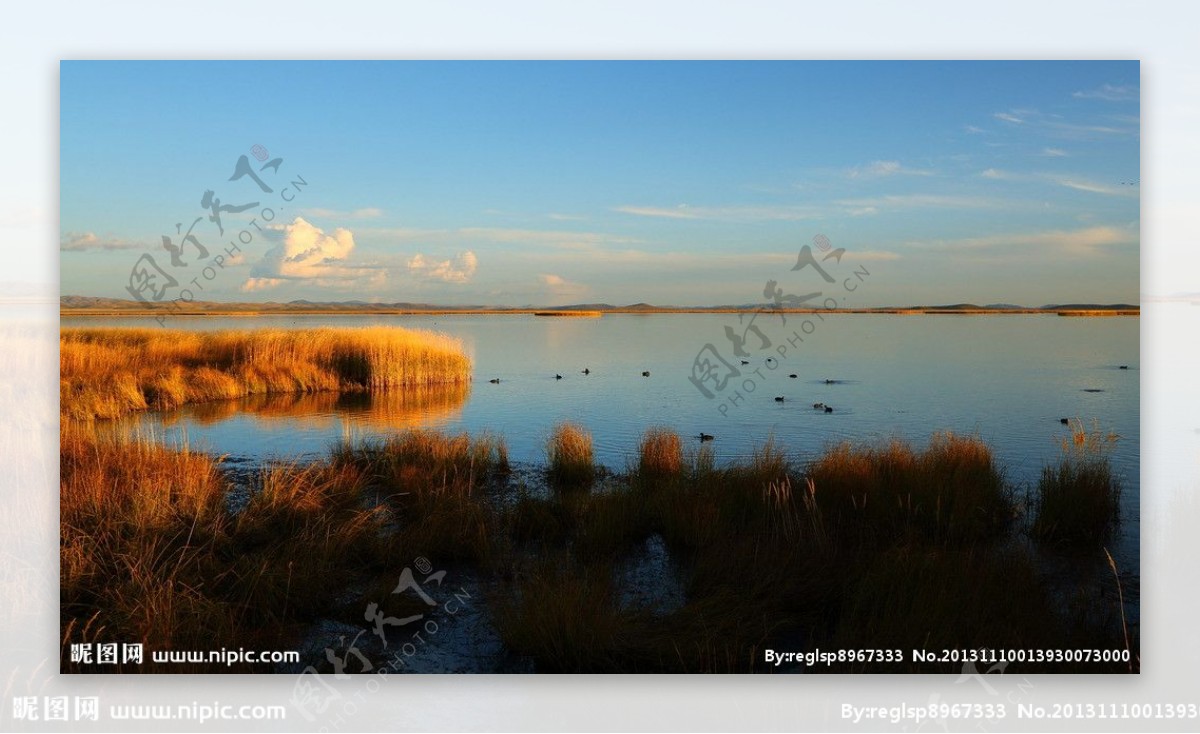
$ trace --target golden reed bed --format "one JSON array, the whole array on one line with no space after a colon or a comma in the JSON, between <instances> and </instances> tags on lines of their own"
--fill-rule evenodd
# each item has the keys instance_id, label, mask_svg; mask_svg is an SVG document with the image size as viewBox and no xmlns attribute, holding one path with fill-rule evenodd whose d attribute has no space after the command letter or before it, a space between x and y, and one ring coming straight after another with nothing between
<instances>
[{"instance_id":1,"label":"golden reed bed","mask_svg":"<svg viewBox=\"0 0 1200 734\"><path fill-rule=\"evenodd\" d=\"M272 393L311 393L334 390L355 392L470 382L472 365L459 340L436 332L385 327L292 330L252 330L199 332L149 329L83 328L63 329L60 336L60 415L73 419L113 418L144 409L171 409L184 404Z\"/></svg>"}]
</instances>

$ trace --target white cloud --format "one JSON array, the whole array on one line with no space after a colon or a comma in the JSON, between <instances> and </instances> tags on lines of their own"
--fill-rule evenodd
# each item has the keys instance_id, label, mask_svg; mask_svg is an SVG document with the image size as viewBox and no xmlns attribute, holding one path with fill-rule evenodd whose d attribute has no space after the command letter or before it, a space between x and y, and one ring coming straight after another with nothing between
<instances>
[{"instance_id":1,"label":"white cloud","mask_svg":"<svg viewBox=\"0 0 1200 734\"><path fill-rule=\"evenodd\" d=\"M110 250L135 249L146 247L144 243L108 236L101 237L92 232L67 232L60 237L60 251Z\"/></svg>"},{"instance_id":2,"label":"white cloud","mask_svg":"<svg viewBox=\"0 0 1200 734\"><path fill-rule=\"evenodd\" d=\"M684 203L672 208L653 207L643 206L621 206L615 207L615 211L638 216L681 219L702 219L700 210L693 209Z\"/></svg>"},{"instance_id":3,"label":"white cloud","mask_svg":"<svg viewBox=\"0 0 1200 734\"><path fill-rule=\"evenodd\" d=\"M859 166L851 169L846 172L847 177L854 179L861 178L880 178L898 175L909 175L926 176L933 175L933 171L906 167L896 160L876 160L865 166Z\"/></svg>"},{"instance_id":4,"label":"white cloud","mask_svg":"<svg viewBox=\"0 0 1200 734\"><path fill-rule=\"evenodd\" d=\"M1105 84L1097 89L1084 91L1077 91L1073 93L1072 97L1083 99L1096 99L1115 102L1132 101L1138 99L1138 88L1132 85L1117 85Z\"/></svg>"},{"instance_id":5,"label":"white cloud","mask_svg":"<svg viewBox=\"0 0 1200 734\"><path fill-rule=\"evenodd\" d=\"M1011 252L1015 248L1038 248L1047 253L1073 257L1081 257L1101 255L1114 246L1135 245L1139 240L1137 231L1132 227L1104 226L1094 226L1075 230L1049 230L1040 232L1003 234L953 240L943 240L926 243L911 243L917 246L926 246L938 249L989 255ZM1012 253L1024 257L1028 253Z\"/></svg>"},{"instance_id":6,"label":"white cloud","mask_svg":"<svg viewBox=\"0 0 1200 734\"><path fill-rule=\"evenodd\" d=\"M240 287L241 292L253 292L271 289L277 287L285 282L283 279L250 277Z\"/></svg>"},{"instance_id":7,"label":"white cloud","mask_svg":"<svg viewBox=\"0 0 1200 734\"><path fill-rule=\"evenodd\" d=\"M1069 154L1065 150L1058 148L1047 147L1042 150L1041 155L1045 157L1065 157Z\"/></svg>"},{"instance_id":8,"label":"white cloud","mask_svg":"<svg viewBox=\"0 0 1200 734\"><path fill-rule=\"evenodd\" d=\"M1137 136L1139 121L1134 117L1123 118L1118 121L1126 126L1122 127L1105 124L1069 121L1060 114L1042 112L1035 109L1015 109L1007 111L994 113L993 117L1002 121L1021 126L1028 130L1035 130L1049 137L1070 140L1089 140L1104 139L1114 136ZM1109 120L1114 118L1103 118Z\"/></svg>"},{"instance_id":9,"label":"white cloud","mask_svg":"<svg viewBox=\"0 0 1200 734\"><path fill-rule=\"evenodd\" d=\"M476 255L471 251L466 251L451 259L439 261L432 260L419 253L408 260L407 264L410 274L417 278L424 280L436 280L448 283L466 283L471 279L477 270L478 262Z\"/></svg>"},{"instance_id":10,"label":"white cloud","mask_svg":"<svg viewBox=\"0 0 1200 734\"><path fill-rule=\"evenodd\" d=\"M640 239L595 232L579 232L560 230L547 230L508 228L464 228L450 233L456 237L494 242L544 246L557 249L576 250L592 249L606 245L640 243Z\"/></svg>"},{"instance_id":11,"label":"white cloud","mask_svg":"<svg viewBox=\"0 0 1200 734\"><path fill-rule=\"evenodd\" d=\"M820 213L814 208L809 206L764 206L758 207L746 206L696 207L682 204L672 208L645 206L615 206L614 211L637 216L691 220L751 221L797 221L818 218Z\"/></svg>"},{"instance_id":12,"label":"white cloud","mask_svg":"<svg viewBox=\"0 0 1200 734\"><path fill-rule=\"evenodd\" d=\"M539 280L550 294L556 297L576 297L588 292L590 290L588 286L578 283L570 281L558 275L546 273L539 275Z\"/></svg>"},{"instance_id":13,"label":"white cloud","mask_svg":"<svg viewBox=\"0 0 1200 734\"><path fill-rule=\"evenodd\" d=\"M870 250L859 251L853 250L848 250L846 254L847 259L855 261L893 261L901 258L900 254L892 251Z\"/></svg>"},{"instance_id":14,"label":"white cloud","mask_svg":"<svg viewBox=\"0 0 1200 734\"><path fill-rule=\"evenodd\" d=\"M1116 186L1100 183L1077 177L1052 177L1051 180L1058 185L1080 191L1112 196L1137 197L1138 193L1137 188L1128 188L1122 189Z\"/></svg>"},{"instance_id":15,"label":"white cloud","mask_svg":"<svg viewBox=\"0 0 1200 734\"><path fill-rule=\"evenodd\" d=\"M338 228L330 235L299 216L292 223L278 228L283 240L270 249L251 269L249 278L241 287L246 292L279 286L285 281L300 281L324 286L333 285L348 286L358 284L376 285L386 276L385 271L369 267L348 265L348 261L355 247L354 237L350 230Z\"/></svg>"},{"instance_id":16,"label":"white cloud","mask_svg":"<svg viewBox=\"0 0 1200 734\"><path fill-rule=\"evenodd\" d=\"M309 208L301 210L301 215L316 218L339 219L344 220L349 219L353 220L372 219L380 217L384 214L382 209L375 207L366 207L348 211L323 208Z\"/></svg>"},{"instance_id":17,"label":"white cloud","mask_svg":"<svg viewBox=\"0 0 1200 734\"><path fill-rule=\"evenodd\" d=\"M901 172L902 167L898 161L875 161L866 167L866 172L873 175L886 176Z\"/></svg>"},{"instance_id":18,"label":"white cloud","mask_svg":"<svg viewBox=\"0 0 1200 734\"><path fill-rule=\"evenodd\" d=\"M988 168L980 173L981 177L995 180L999 180L1007 178L1008 174L996 168Z\"/></svg>"},{"instance_id":19,"label":"white cloud","mask_svg":"<svg viewBox=\"0 0 1200 734\"><path fill-rule=\"evenodd\" d=\"M1004 200L985 197L930 194L911 194L907 195L888 195L866 198L841 199L836 202L839 206L862 209L870 208L883 209L932 208L953 209L994 208L1012 204Z\"/></svg>"}]
</instances>

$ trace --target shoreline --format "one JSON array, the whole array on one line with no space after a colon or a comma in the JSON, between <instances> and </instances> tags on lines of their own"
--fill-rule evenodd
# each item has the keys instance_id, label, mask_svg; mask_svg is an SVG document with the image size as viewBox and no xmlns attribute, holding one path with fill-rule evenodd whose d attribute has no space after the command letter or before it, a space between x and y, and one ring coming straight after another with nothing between
<instances>
[{"instance_id":1,"label":"shoreline","mask_svg":"<svg viewBox=\"0 0 1200 734\"><path fill-rule=\"evenodd\" d=\"M423 316L485 315L506 316L511 315L599 317L610 314L637 315L712 314L776 313L791 314L944 315L1052 315L1072 317L1095 317L1140 316L1140 309L969 309L901 308L787 309L711 308L645 309L570 310L552 311L543 308L515 309L397 309L393 308L317 309L290 309L184 310L163 308L159 309L60 309L60 317L150 317L163 316L220 317L388 315Z\"/></svg>"}]
</instances>

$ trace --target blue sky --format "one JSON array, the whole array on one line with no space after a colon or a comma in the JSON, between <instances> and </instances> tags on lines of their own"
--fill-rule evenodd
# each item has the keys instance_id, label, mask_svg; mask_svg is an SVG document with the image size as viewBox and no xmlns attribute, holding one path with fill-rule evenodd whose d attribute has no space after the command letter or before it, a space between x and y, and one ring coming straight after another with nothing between
<instances>
[{"instance_id":1,"label":"blue sky","mask_svg":"<svg viewBox=\"0 0 1200 734\"><path fill-rule=\"evenodd\" d=\"M61 67L61 293L129 298L130 270L146 252L178 285L156 291L171 300L187 288L196 300L346 300L525 305L591 302L697 305L758 302L767 278L796 293L813 290L791 269L799 249L821 233L873 275L851 304L1137 302L1139 277L1139 64L1128 62L64 62ZM222 211L223 236L200 202L207 190L226 205L258 204L245 212ZM196 218L192 231L210 257L185 244L177 265L160 243L166 234L176 246ZM246 178L228 181L243 154L271 193ZM251 149L257 144L282 163L264 171ZM244 229L253 235L248 245L214 263Z\"/></svg>"}]
</instances>

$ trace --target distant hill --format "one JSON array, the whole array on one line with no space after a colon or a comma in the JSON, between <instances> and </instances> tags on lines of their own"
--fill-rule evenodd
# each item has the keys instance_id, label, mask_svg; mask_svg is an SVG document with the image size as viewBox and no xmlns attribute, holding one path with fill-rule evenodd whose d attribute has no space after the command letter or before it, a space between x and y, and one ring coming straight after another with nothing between
<instances>
[{"instance_id":1,"label":"distant hill","mask_svg":"<svg viewBox=\"0 0 1200 734\"><path fill-rule=\"evenodd\" d=\"M699 313L750 312L767 308L764 303L709 306L658 306L643 302L620 306L604 303L591 303L556 306L446 305L411 302L382 303L357 300L322 302L300 299L284 302L214 302L196 301L177 305L169 302L145 303L127 299L67 295L60 298L60 311L83 313L157 313L166 312L196 314L217 313L473 313L589 312L632 313L685 312ZM1012 312L1017 313L1062 312L1139 312L1138 305L1122 304L1057 304L1033 308L1004 303L981 306L969 302L945 305L843 309L850 312L875 313L942 313L955 314ZM798 311L822 310L815 307Z\"/></svg>"},{"instance_id":2,"label":"distant hill","mask_svg":"<svg viewBox=\"0 0 1200 734\"><path fill-rule=\"evenodd\" d=\"M926 310L949 310L962 311L985 310L985 308L975 304L965 303L960 304L942 305L922 307L916 307L919 308L923 308Z\"/></svg>"},{"instance_id":3,"label":"distant hill","mask_svg":"<svg viewBox=\"0 0 1200 734\"><path fill-rule=\"evenodd\" d=\"M1138 305L1122 304L1053 304L1040 307L1043 310L1136 310L1140 308Z\"/></svg>"}]
</instances>

